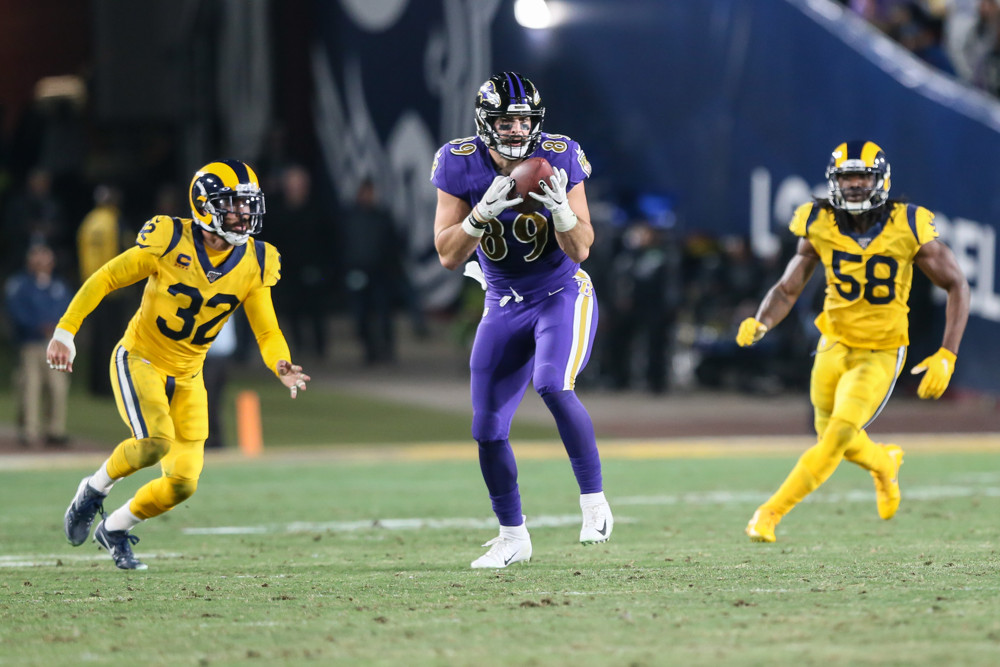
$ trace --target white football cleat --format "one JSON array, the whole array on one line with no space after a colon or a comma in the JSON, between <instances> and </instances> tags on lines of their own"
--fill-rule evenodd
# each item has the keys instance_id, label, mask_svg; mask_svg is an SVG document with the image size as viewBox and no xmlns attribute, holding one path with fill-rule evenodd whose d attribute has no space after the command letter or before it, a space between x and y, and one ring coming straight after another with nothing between
<instances>
[{"instance_id":1,"label":"white football cleat","mask_svg":"<svg viewBox=\"0 0 1000 667\"><path fill-rule=\"evenodd\" d=\"M488 552L471 563L471 568L504 568L513 563L530 560L532 553L532 547L530 538L522 539L500 535L482 545L491 547Z\"/></svg>"},{"instance_id":2,"label":"white football cleat","mask_svg":"<svg viewBox=\"0 0 1000 667\"><path fill-rule=\"evenodd\" d=\"M580 542L584 545L606 542L610 539L614 523L613 516L607 501L582 507L583 521L580 536Z\"/></svg>"}]
</instances>

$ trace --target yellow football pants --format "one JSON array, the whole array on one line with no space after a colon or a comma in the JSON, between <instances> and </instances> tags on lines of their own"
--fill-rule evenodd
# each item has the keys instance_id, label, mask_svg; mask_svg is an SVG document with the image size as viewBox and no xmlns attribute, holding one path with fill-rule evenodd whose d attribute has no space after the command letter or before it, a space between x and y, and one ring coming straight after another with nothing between
<instances>
[{"instance_id":1,"label":"yellow football pants","mask_svg":"<svg viewBox=\"0 0 1000 667\"><path fill-rule=\"evenodd\" d=\"M762 507L784 515L810 493L826 481L844 457L869 471L888 472L894 464L881 446L874 443L864 429L879 413L887 401L905 360L906 349L873 350L848 347L840 343L830 344L821 337L813 366L810 391L818 442L804 453L779 489Z\"/></svg>"},{"instance_id":2,"label":"yellow football pants","mask_svg":"<svg viewBox=\"0 0 1000 667\"><path fill-rule=\"evenodd\" d=\"M160 462L162 476L139 488L130 504L130 511L139 519L148 519L166 512L194 494L204 463L204 443L208 433L207 395L201 374L181 379L169 376L145 360L133 355L119 343L112 357L111 369L112 383L117 407L122 418L134 435L118 444L108 461L107 472L115 480Z\"/></svg>"}]
</instances>

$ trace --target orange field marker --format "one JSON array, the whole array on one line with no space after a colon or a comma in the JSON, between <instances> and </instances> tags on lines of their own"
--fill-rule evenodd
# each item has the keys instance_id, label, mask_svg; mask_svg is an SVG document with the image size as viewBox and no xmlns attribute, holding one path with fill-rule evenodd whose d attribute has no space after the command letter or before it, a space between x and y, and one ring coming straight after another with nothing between
<instances>
[{"instance_id":1,"label":"orange field marker","mask_svg":"<svg viewBox=\"0 0 1000 667\"><path fill-rule=\"evenodd\" d=\"M262 425L259 395L255 391L245 390L238 393L236 399L238 441L239 447L243 454L248 457L256 457L261 455L263 447Z\"/></svg>"}]
</instances>

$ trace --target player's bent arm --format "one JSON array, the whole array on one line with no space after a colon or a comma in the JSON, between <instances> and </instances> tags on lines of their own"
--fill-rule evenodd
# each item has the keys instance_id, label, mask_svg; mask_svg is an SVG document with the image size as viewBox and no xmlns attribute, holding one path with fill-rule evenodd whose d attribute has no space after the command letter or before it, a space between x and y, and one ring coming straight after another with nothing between
<instances>
[{"instance_id":1,"label":"player's bent arm","mask_svg":"<svg viewBox=\"0 0 1000 667\"><path fill-rule=\"evenodd\" d=\"M73 334L77 333L84 320L101 302L105 296L115 290L135 283L153 274L157 267L155 257L137 247L132 247L109 261L85 281L73 298L59 322L58 327L66 330Z\"/></svg>"},{"instance_id":2,"label":"player's bent arm","mask_svg":"<svg viewBox=\"0 0 1000 667\"><path fill-rule=\"evenodd\" d=\"M269 287L258 287L250 292L244 303L244 307L248 321L254 333L263 360L266 366L278 377L279 373L277 366L279 361L283 360L288 361L292 357L286 340L281 330L277 320Z\"/></svg>"},{"instance_id":3,"label":"player's bent arm","mask_svg":"<svg viewBox=\"0 0 1000 667\"><path fill-rule=\"evenodd\" d=\"M820 261L820 257L810 242L804 238L799 240L795 255L788 263L782 276L768 292L758 308L756 319L768 329L772 329L788 315Z\"/></svg>"},{"instance_id":4,"label":"player's bent arm","mask_svg":"<svg viewBox=\"0 0 1000 667\"><path fill-rule=\"evenodd\" d=\"M47 360L50 367L58 371L71 372L76 352L73 340L85 319L101 302L106 295L115 290L142 280L156 271L156 258L134 246L109 261L88 278L74 296L60 320L46 351Z\"/></svg>"},{"instance_id":5,"label":"player's bent arm","mask_svg":"<svg viewBox=\"0 0 1000 667\"><path fill-rule=\"evenodd\" d=\"M260 287L252 291L243 304L248 320L255 334L262 357L267 366L290 391L291 398L296 398L298 390L306 390L306 383L312 378L303 372L302 367L292 364L289 360L291 356L287 343L280 329L274 310L269 287Z\"/></svg>"},{"instance_id":6,"label":"player's bent arm","mask_svg":"<svg viewBox=\"0 0 1000 667\"><path fill-rule=\"evenodd\" d=\"M967 323L970 306L970 292L968 283L960 268L952 251L941 241L933 240L921 246L914 259L917 266L936 286L946 291L947 295L945 332L942 341L942 347L957 355L960 343Z\"/></svg>"},{"instance_id":7,"label":"player's bent arm","mask_svg":"<svg viewBox=\"0 0 1000 667\"><path fill-rule=\"evenodd\" d=\"M477 236L470 235L463 225L463 221L469 216L472 210L468 203L438 188L437 195L437 205L434 224L435 245L441 264L449 270L454 270L463 265L481 241L481 235Z\"/></svg>"},{"instance_id":8,"label":"player's bent arm","mask_svg":"<svg viewBox=\"0 0 1000 667\"><path fill-rule=\"evenodd\" d=\"M556 239L561 249L576 263L581 263L589 257L590 249L595 239L594 230L590 220L588 200L585 191L584 183L580 182L567 193L568 201L573 212L577 218L577 224L565 232L556 231Z\"/></svg>"}]
</instances>

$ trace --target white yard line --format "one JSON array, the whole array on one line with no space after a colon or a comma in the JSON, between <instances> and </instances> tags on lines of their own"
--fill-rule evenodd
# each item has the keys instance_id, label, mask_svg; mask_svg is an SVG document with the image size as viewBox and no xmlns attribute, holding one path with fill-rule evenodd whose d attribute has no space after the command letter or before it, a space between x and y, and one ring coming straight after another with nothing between
<instances>
[{"instance_id":1,"label":"white yard line","mask_svg":"<svg viewBox=\"0 0 1000 667\"><path fill-rule=\"evenodd\" d=\"M0 555L0 568L49 567L57 567L67 563L73 563L97 561L108 561L110 557L106 552L101 551L94 554L36 554L14 555ZM165 552L151 553L144 552L135 554L142 560L162 558L177 558L182 554Z\"/></svg>"},{"instance_id":2,"label":"white yard line","mask_svg":"<svg viewBox=\"0 0 1000 667\"><path fill-rule=\"evenodd\" d=\"M182 533L192 535L233 535L281 533L350 532L366 530L403 530L460 528L465 529L488 529L496 527L496 518L380 518L348 521L302 522L241 526L197 527L183 528ZM697 492L648 496L625 496L611 499L613 506L736 505L755 506L770 497L768 492L720 492ZM978 496L1000 497L1000 487L933 486L904 489L903 502L917 502ZM814 493L804 502L841 503L874 503L874 491L858 490L844 493ZM564 515L543 515L530 517L528 523L532 529L574 525L580 522L579 514ZM636 519L616 515L616 523L634 523Z\"/></svg>"},{"instance_id":3,"label":"white yard line","mask_svg":"<svg viewBox=\"0 0 1000 667\"><path fill-rule=\"evenodd\" d=\"M183 534L218 536L302 533L342 533L369 530L408 530L463 529L488 530L496 528L496 518L428 518L417 517L413 518L381 518L346 521L302 522L232 526L189 527L180 529ZM625 496L610 499L615 507L641 506L673 506L740 505L753 506L767 499L769 492L738 492L716 491L642 496ZM988 486L930 486L904 488L903 502L922 502L979 496L993 498L1000 497L1000 487ZM108 560L107 553L92 553L0 555L0 568L54 567L62 564ZM839 503L871 503L875 500L873 491L856 490L843 493L822 492L811 495L805 502ZM578 514L532 516L528 522L532 529L578 525L581 519ZM142 559L171 558L181 557L179 553L137 553ZM637 523L635 518L616 514L616 523ZM991 474L985 473L983 478L993 482Z\"/></svg>"}]
</instances>

